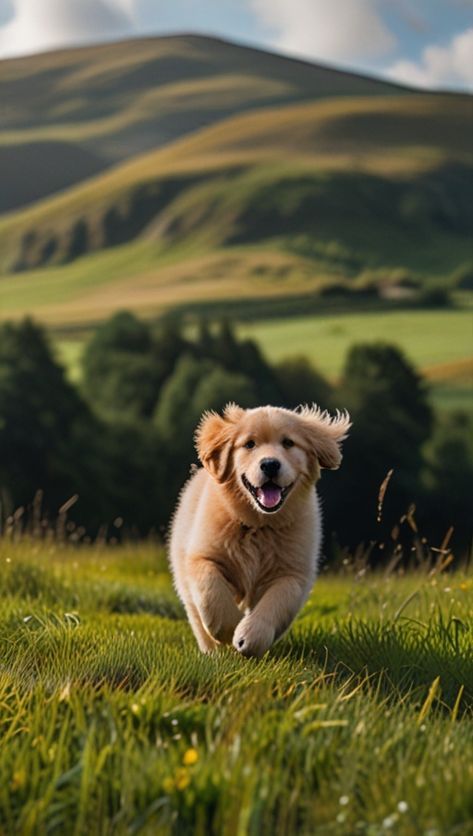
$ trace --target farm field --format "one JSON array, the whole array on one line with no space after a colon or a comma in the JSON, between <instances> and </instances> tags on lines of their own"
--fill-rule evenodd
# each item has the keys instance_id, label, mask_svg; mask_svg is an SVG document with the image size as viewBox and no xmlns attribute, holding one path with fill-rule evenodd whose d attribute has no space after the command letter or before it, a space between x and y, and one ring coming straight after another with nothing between
<instances>
[{"instance_id":1,"label":"farm field","mask_svg":"<svg viewBox=\"0 0 473 836\"><path fill-rule=\"evenodd\" d=\"M200 656L173 591L161 548L153 545L75 548L46 542L10 542L0 541L0 643L2 663L0 675L0 833L179 834L381 834L390 832L405 836L430 833L467 836L473 832L473 668L471 622L473 579L471 572L435 573L423 568L403 576L358 572L348 566L342 574L322 574L310 599L287 636L261 661L245 660L228 648L211 657Z\"/></svg>"},{"instance_id":2,"label":"farm field","mask_svg":"<svg viewBox=\"0 0 473 836\"><path fill-rule=\"evenodd\" d=\"M353 343L383 341L399 345L415 365L421 370L473 357L473 317L471 309L453 309L448 311L428 310L370 311L355 313L325 314L319 317L295 318L246 324L239 328L239 334L257 339L267 356L274 360L278 360L289 354L301 354L308 357L314 365L330 378L336 377L340 374L347 351Z\"/></svg>"}]
</instances>

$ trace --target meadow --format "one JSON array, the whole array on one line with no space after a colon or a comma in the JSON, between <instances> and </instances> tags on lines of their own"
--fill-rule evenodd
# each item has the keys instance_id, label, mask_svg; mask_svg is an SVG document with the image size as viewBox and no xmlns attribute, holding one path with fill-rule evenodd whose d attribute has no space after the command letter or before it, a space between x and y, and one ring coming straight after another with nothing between
<instances>
[{"instance_id":1,"label":"meadow","mask_svg":"<svg viewBox=\"0 0 473 836\"><path fill-rule=\"evenodd\" d=\"M287 635L260 661L246 660L227 648L212 656L200 656L172 588L162 548L154 544L76 547L47 540L4 539L0 543L0 651L0 833L5 834L252 834L376 834L469 836L473 831L473 666L471 622L473 587L472 571L443 572L439 562L423 563L410 572L368 570L365 562L351 562L330 574L323 572L308 603Z\"/></svg>"},{"instance_id":2,"label":"meadow","mask_svg":"<svg viewBox=\"0 0 473 836\"><path fill-rule=\"evenodd\" d=\"M289 353L308 357L312 363L331 379L340 375L347 350L354 344L368 342L383 341L400 345L410 360L419 368L428 373L436 367L461 361L470 356L473 344L472 311L467 309L435 310L386 310L332 313L305 318L299 317L245 324L238 329L241 336L257 338L267 356L274 361L280 360Z\"/></svg>"}]
</instances>

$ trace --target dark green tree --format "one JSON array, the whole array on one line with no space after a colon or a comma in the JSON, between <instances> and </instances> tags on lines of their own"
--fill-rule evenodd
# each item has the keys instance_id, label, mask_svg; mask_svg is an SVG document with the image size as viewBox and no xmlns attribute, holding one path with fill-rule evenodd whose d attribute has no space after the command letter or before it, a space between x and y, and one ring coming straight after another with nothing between
<instances>
[{"instance_id":1,"label":"dark green tree","mask_svg":"<svg viewBox=\"0 0 473 836\"><path fill-rule=\"evenodd\" d=\"M119 311L95 330L92 338L88 344L84 357L85 364L89 354L93 355L99 351L105 354L116 351L139 354L147 354L151 349L152 341L150 328L144 321L139 319L132 313L128 311Z\"/></svg>"},{"instance_id":2,"label":"dark green tree","mask_svg":"<svg viewBox=\"0 0 473 836\"><path fill-rule=\"evenodd\" d=\"M230 372L241 374L253 382L258 395L259 404L272 403L280 403L282 396L274 370L265 358L256 342L250 339L244 340L238 340L233 327L228 320L223 320L213 339L212 347L207 338L207 344L210 350L206 355ZM199 345L204 345L201 340Z\"/></svg>"},{"instance_id":3,"label":"dark green tree","mask_svg":"<svg viewBox=\"0 0 473 836\"><path fill-rule=\"evenodd\" d=\"M119 312L98 328L88 343L83 356L83 388L89 400L96 410L106 415L115 414L122 417L144 417L152 411L157 395L157 373L153 363L151 331L147 325L129 312Z\"/></svg>"},{"instance_id":4,"label":"dark green tree","mask_svg":"<svg viewBox=\"0 0 473 836\"><path fill-rule=\"evenodd\" d=\"M442 415L437 421L434 433L428 445L426 455L426 466L424 476L426 491L426 497L420 509L421 524L428 528L430 537L440 542L450 526L454 528L452 544L462 550L471 547L473 536L473 521L471 496L473 481L473 417L460 411L452 414Z\"/></svg>"},{"instance_id":5,"label":"dark green tree","mask_svg":"<svg viewBox=\"0 0 473 836\"><path fill-rule=\"evenodd\" d=\"M337 531L343 544L354 546L365 540L382 540L398 518L405 512L410 503L418 503L423 494L420 479L424 461L423 446L431 434L433 417L424 383L401 351L395 346L380 343L354 346L347 357L342 380L334 396L335 406L349 409L353 422L353 427L344 448L344 459L340 470L332 480L329 473L321 485L326 497L326 517L330 528ZM390 468L393 474L386 497L383 524L377 523L377 505L380 486Z\"/></svg>"},{"instance_id":6,"label":"dark green tree","mask_svg":"<svg viewBox=\"0 0 473 836\"><path fill-rule=\"evenodd\" d=\"M321 374L316 371L308 359L303 356L293 356L281 361L275 368L277 381L282 397L282 406L292 409L303 403L315 403L324 408L330 404L331 394L331 388L329 383Z\"/></svg>"},{"instance_id":7,"label":"dark green tree","mask_svg":"<svg viewBox=\"0 0 473 836\"><path fill-rule=\"evenodd\" d=\"M192 401L193 419L196 425L203 411L210 409L220 412L229 401L237 402L242 408L249 408L257 406L259 401L255 385L246 375L228 372L220 366L215 366L210 372L201 378L196 388Z\"/></svg>"},{"instance_id":8,"label":"dark green tree","mask_svg":"<svg viewBox=\"0 0 473 836\"><path fill-rule=\"evenodd\" d=\"M177 447L185 442L192 434L191 430L194 418L193 402L198 385L205 376L209 375L215 367L211 360L199 360L190 355L185 354L180 358L173 373L163 386L154 417L154 424L159 435L165 442Z\"/></svg>"},{"instance_id":9,"label":"dark green tree","mask_svg":"<svg viewBox=\"0 0 473 836\"><path fill-rule=\"evenodd\" d=\"M239 359L240 348L232 324L225 318L221 323L216 335L214 343L214 359L218 362L225 368L229 370L240 370Z\"/></svg>"},{"instance_id":10,"label":"dark green tree","mask_svg":"<svg viewBox=\"0 0 473 836\"><path fill-rule=\"evenodd\" d=\"M258 398L254 384L244 375L229 372L209 359L200 360L190 355L184 355L179 361L174 372L164 385L154 417L154 424L161 438L182 450L185 438L192 439L193 433L203 411L208 409L221 410L228 401L235 401L244 407L257 406Z\"/></svg>"},{"instance_id":11,"label":"dark green tree","mask_svg":"<svg viewBox=\"0 0 473 836\"><path fill-rule=\"evenodd\" d=\"M238 364L233 370L244 375L253 382L257 392L259 404L283 404L283 396L277 374L273 368L266 359L255 341L250 339L241 341L239 345Z\"/></svg>"},{"instance_id":12,"label":"dark green tree","mask_svg":"<svg viewBox=\"0 0 473 836\"><path fill-rule=\"evenodd\" d=\"M199 322L197 339L196 343L199 356L211 359L215 359L216 353L216 340L211 331L208 321L202 318Z\"/></svg>"},{"instance_id":13,"label":"dark green tree","mask_svg":"<svg viewBox=\"0 0 473 836\"><path fill-rule=\"evenodd\" d=\"M176 496L169 483L169 474L173 473L174 463L167 444L160 438L150 423L137 422L114 422L108 425L102 441L107 471L108 513L107 522L119 517L124 521L122 531L135 533L140 536L146 536L151 531L164 533L175 503Z\"/></svg>"},{"instance_id":14,"label":"dark green tree","mask_svg":"<svg viewBox=\"0 0 473 836\"><path fill-rule=\"evenodd\" d=\"M167 483L176 493L188 472L190 464L197 459L193 442L194 432L202 414L207 409L221 410L227 402L234 400L244 407L254 406L259 402L253 383L245 376L227 371L210 360L197 359L190 355L184 355L179 361L174 372L163 387L154 418L154 425L160 439L164 442L169 468Z\"/></svg>"},{"instance_id":15,"label":"dark green tree","mask_svg":"<svg viewBox=\"0 0 473 836\"><path fill-rule=\"evenodd\" d=\"M171 318L164 321L153 333L153 362L155 365L158 381L158 387L161 387L172 373L180 357L185 354L189 354L194 356L198 356L198 352L195 343L185 338L182 333L181 324L178 320Z\"/></svg>"},{"instance_id":16,"label":"dark green tree","mask_svg":"<svg viewBox=\"0 0 473 836\"><path fill-rule=\"evenodd\" d=\"M99 426L73 386L65 379L62 368L55 362L45 336L39 327L27 319L17 325L8 323L0 327L0 483L2 496L10 510L29 503L38 489L44 489L46 507L54 517L60 505L74 493L81 494L79 514L93 524L107 512L101 483L99 447Z\"/></svg>"}]
</instances>

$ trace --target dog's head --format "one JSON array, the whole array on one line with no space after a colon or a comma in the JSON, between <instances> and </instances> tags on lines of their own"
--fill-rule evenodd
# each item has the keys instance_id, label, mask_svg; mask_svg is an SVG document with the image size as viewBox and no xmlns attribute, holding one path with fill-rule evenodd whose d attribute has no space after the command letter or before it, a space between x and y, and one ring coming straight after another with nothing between
<instances>
[{"instance_id":1,"label":"dog's head","mask_svg":"<svg viewBox=\"0 0 473 836\"><path fill-rule=\"evenodd\" d=\"M262 514L276 513L282 509L289 495L300 486L313 484L320 475L320 468L338 469L342 459L340 446L351 425L348 413L339 413L333 418L315 406L300 408L294 411L270 406L246 410L229 403L222 416L214 412L204 413L196 434L196 447L201 462L219 483L230 483Z\"/></svg>"}]
</instances>

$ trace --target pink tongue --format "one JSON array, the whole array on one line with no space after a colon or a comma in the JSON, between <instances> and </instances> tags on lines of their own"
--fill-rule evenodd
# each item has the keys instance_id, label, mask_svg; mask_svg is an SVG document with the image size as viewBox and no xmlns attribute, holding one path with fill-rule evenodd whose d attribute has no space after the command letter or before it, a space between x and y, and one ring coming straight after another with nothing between
<instances>
[{"instance_id":1,"label":"pink tongue","mask_svg":"<svg viewBox=\"0 0 473 836\"><path fill-rule=\"evenodd\" d=\"M257 497L259 501L264 507L271 508L275 506L280 502L282 490L277 485L269 484L257 489Z\"/></svg>"}]
</instances>

